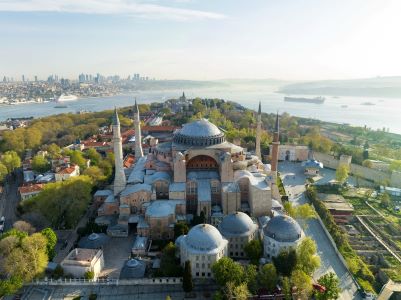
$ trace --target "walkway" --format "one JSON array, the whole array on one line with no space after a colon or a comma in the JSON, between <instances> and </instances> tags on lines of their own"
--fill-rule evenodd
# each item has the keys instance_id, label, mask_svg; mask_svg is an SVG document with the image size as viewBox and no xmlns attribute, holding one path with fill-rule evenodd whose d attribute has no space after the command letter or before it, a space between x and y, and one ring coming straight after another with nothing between
<instances>
[{"instance_id":1,"label":"walkway","mask_svg":"<svg viewBox=\"0 0 401 300\"><path fill-rule=\"evenodd\" d=\"M337 255L335 250L321 225L317 219L307 221L308 226L305 231L306 235L311 237L316 242L318 250L318 253L321 259L321 267L315 272L314 277L316 279L329 272L334 272L340 280L340 286L342 291L339 298L340 300L361 299L361 298L358 292L358 288L349 272ZM289 196L289 200L295 205L300 205L308 202L304 194L305 190L305 177L303 173L303 169L299 163L280 163L279 167L284 186Z\"/></svg>"}]
</instances>

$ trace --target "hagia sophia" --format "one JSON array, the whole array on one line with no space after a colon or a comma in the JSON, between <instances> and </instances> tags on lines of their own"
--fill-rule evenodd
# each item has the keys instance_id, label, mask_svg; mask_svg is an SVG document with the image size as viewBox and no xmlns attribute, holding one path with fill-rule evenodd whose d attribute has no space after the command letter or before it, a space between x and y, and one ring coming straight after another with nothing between
<instances>
[{"instance_id":1,"label":"hagia sophia","mask_svg":"<svg viewBox=\"0 0 401 300\"><path fill-rule=\"evenodd\" d=\"M282 213L282 203L276 182L279 151L279 118L277 114L271 153L270 165L263 164L261 160L260 144L261 134L261 108L259 103L256 134L256 149L253 155L241 147L228 142L223 131L206 119L200 119L184 125L173 133L173 138L170 142L157 143L145 153L142 148L142 139L138 105L135 100L134 116L135 134L135 165L131 168L124 168L119 118L116 110L113 119L113 146L115 157L115 175L113 189L98 191L97 195L103 198L96 221L99 224L108 225L107 235L118 237L127 237L129 233L135 231L138 236L156 240L170 240L174 238L174 227L177 222L191 222L194 217L202 216L205 224L196 225L185 235L179 237L176 241L182 264L187 260L192 261L192 272L194 277L210 277L211 271L210 267L213 262L224 256L241 258L245 256L243 248L246 243L254 239L264 240L264 257L268 260L277 255L280 249L296 245L304 236L302 230L296 221Z\"/></svg>"}]
</instances>

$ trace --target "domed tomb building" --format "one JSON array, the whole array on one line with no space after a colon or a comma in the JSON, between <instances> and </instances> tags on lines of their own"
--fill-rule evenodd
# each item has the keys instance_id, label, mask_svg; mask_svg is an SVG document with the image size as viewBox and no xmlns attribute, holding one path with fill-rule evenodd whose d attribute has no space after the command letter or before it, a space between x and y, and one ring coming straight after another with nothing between
<instances>
[{"instance_id":1,"label":"domed tomb building","mask_svg":"<svg viewBox=\"0 0 401 300\"><path fill-rule=\"evenodd\" d=\"M258 237L257 231L258 227L248 215L242 212L237 212L228 215L224 217L218 228L221 234L229 241L228 250L228 256L233 257L242 258L247 256L243 251L245 244Z\"/></svg>"},{"instance_id":2,"label":"domed tomb building","mask_svg":"<svg viewBox=\"0 0 401 300\"><path fill-rule=\"evenodd\" d=\"M197 278L208 278L212 277L211 265L215 262L227 255L227 250L228 242L213 225L205 224L200 224L195 226L189 231L187 235L181 236L177 239L177 246L179 247L180 259L181 265L184 267L187 260L191 262L192 277Z\"/></svg>"},{"instance_id":3,"label":"domed tomb building","mask_svg":"<svg viewBox=\"0 0 401 300\"><path fill-rule=\"evenodd\" d=\"M264 257L269 260L277 256L283 250L288 250L291 248L296 249L298 245L304 237L303 231L298 223L294 219L289 216L285 215L277 215L268 221L266 225L264 226L262 235L263 239L264 251Z\"/></svg>"}]
</instances>

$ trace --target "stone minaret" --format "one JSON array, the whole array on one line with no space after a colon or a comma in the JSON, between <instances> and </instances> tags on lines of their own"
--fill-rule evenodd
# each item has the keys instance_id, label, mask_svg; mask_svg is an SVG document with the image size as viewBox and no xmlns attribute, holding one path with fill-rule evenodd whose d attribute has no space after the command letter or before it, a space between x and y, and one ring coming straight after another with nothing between
<instances>
[{"instance_id":1,"label":"stone minaret","mask_svg":"<svg viewBox=\"0 0 401 300\"><path fill-rule=\"evenodd\" d=\"M114 195L118 194L125 188L126 184L126 179L124 171L123 162L122 140L120 130L120 124L118 116L117 109L115 109L112 126L113 134L113 139L112 139L115 158L115 168L114 187L113 185L114 191Z\"/></svg>"},{"instance_id":2,"label":"stone minaret","mask_svg":"<svg viewBox=\"0 0 401 300\"><path fill-rule=\"evenodd\" d=\"M279 116L277 112L275 127L275 130L273 138L272 146L271 163L271 171L276 174L277 173L278 161L278 150L280 142L279 139Z\"/></svg>"},{"instance_id":3,"label":"stone minaret","mask_svg":"<svg viewBox=\"0 0 401 300\"><path fill-rule=\"evenodd\" d=\"M262 160L261 153L261 145L260 147L261 139L261 128L262 124L261 115L261 102L259 102L259 106L257 118L256 138L256 144L255 155L261 160Z\"/></svg>"},{"instance_id":4,"label":"stone minaret","mask_svg":"<svg viewBox=\"0 0 401 300\"><path fill-rule=\"evenodd\" d=\"M134 117L135 137L135 159L137 162L139 158L143 157L142 143L141 138L140 115L136 99L135 100Z\"/></svg>"}]
</instances>

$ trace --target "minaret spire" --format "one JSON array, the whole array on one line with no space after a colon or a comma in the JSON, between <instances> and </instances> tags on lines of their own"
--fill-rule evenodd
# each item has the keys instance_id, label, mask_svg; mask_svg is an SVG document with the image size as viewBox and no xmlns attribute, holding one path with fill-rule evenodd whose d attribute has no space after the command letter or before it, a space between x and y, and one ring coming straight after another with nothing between
<instances>
[{"instance_id":1,"label":"minaret spire","mask_svg":"<svg viewBox=\"0 0 401 300\"><path fill-rule=\"evenodd\" d=\"M141 136L140 117L138 105L135 97L134 117L135 137L135 157L136 161L143 156Z\"/></svg>"},{"instance_id":2,"label":"minaret spire","mask_svg":"<svg viewBox=\"0 0 401 300\"><path fill-rule=\"evenodd\" d=\"M275 128L274 133L272 145L271 165L271 171L276 174L277 174L278 161L279 143L280 145L279 136L279 116L278 112L277 112L275 124Z\"/></svg>"},{"instance_id":3,"label":"minaret spire","mask_svg":"<svg viewBox=\"0 0 401 300\"><path fill-rule=\"evenodd\" d=\"M114 191L114 195L118 194L125 188L126 184L126 179L124 171L123 162L122 140L121 136L120 127L120 123L117 111L115 107L112 124L113 134L113 138L112 140L115 159L115 174L113 187Z\"/></svg>"},{"instance_id":4,"label":"minaret spire","mask_svg":"<svg viewBox=\"0 0 401 300\"><path fill-rule=\"evenodd\" d=\"M261 117L261 103L259 100L259 105L257 119L256 138L256 140L255 147L256 145L255 154L260 160L262 160L261 153L261 145L260 147L261 141L261 128L262 124Z\"/></svg>"}]
</instances>

